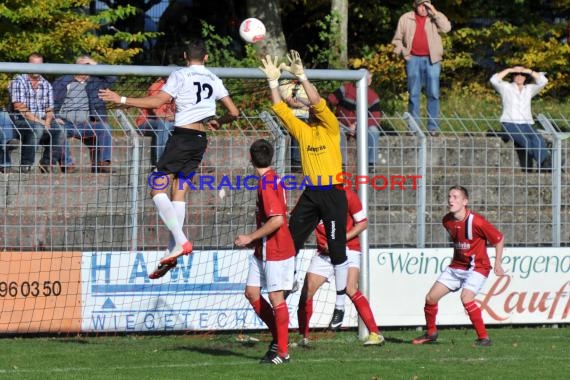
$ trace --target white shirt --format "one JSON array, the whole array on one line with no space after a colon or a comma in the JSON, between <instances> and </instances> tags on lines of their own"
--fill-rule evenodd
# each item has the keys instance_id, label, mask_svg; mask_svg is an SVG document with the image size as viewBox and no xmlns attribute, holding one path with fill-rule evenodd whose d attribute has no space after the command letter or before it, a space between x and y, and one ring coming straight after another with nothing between
<instances>
[{"instance_id":1,"label":"white shirt","mask_svg":"<svg viewBox=\"0 0 570 380\"><path fill-rule=\"evenodd\" d=\"M500 120L502 122L518 124L534 124L531 108L531 99L540 92L541 89L545 87L548 81L543 73L539 73L539 76L534 83L524 85L521 90L515 83L500 80L497 73L491 77L490 82L502 98L503 111Z\"/></svg>"},{"instance_id":2,"label":"white shirt","mask_svg":"<svg viewBox=\"0 0 570 380\"><path fill-rule=\"evenodd\" d=\"M199 121L216 114L216 100L229 96L230 95L220 79L203 65L193 65L177 70L171 73L166 83L161 90L167 93L175 99L176 108L175 121L174 126L181 126Z\"/></svg>"}]
</instances>

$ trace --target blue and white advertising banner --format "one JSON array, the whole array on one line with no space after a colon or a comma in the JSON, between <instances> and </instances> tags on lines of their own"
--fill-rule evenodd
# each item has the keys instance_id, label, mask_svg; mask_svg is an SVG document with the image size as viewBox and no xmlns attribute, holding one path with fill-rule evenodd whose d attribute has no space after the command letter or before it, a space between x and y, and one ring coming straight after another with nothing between
<instances>
[{"instance_id":1,"label":"blue and white advertising banner","mask_svg":"<svg viewBox=\"0 0 570 380\"><path fill-rule=\"evenodd\" d=\"M499 277L491 273L476 300L483 313L484 321L489 324L499 324L570 323L570 248L504 248L502 265L506 275ZM379 326L422 326L426 323L423 311L425 296L442 271L450 264L453 249L373 249L369 251L370 302ZM458 293L449 293L440 301L437 322L442 325L470 325ZM489 248L488 252L493 265L495 258L495 248Z\"/></svg>"},{"instance_id":2,"label":"blue and white advertising banner","mask_svg":"<svg viewBox=\"0 0 570 380\"><path fill-rule=\"evenodd\" d=\"M150 280L147 275L152 272L165 251L127 252L84 252L82 258L82 289L83 297L82 320L82 332L138 332L186 330L220 330L265 329L265 325L257 316L244 296L251 250L233 250L213 251L195 251L192 255L179 258L178 265L159 280ZM325 284L316 295L314 305L315 312L311 323L311 327L323 327L328 325L334 306L335 293L332 284ZM304 274L314 250L305 250L298 255L298 278L302 281ZM296 313L300 290L286 299L289 306L291 329L297 326ZM344 326L356 326L356 315L351 304L347 310Z\"/></svg>"},{"instance_id":3,"label":"blue and white advertising banner","mask_svg":"<svg viewBox=\"0 0 570 380\"><path fill-rule=\"evenodd\" d=\"M160 251L130 252L83 252L81 265L82 301L82 319L81 330L87 332L149 332L266 329L265 325L255 314L244 295L251 250L199 251L180 258L178 266L158 280L149 280L148 276L166 252ZM476 300L482 311L485 322L489 324L525 324L570 323L570 248L505 248L502 265L507 275L498 277L491 273ZM440 274L450 264L452 249L371 249L369 253L369 300L378 326L423 326L425 322L423 311L425 296ZM310 323L312 328L326 327L330 321L335 302L334 283L325 283L313 298L314 313ZM440 301L437 323L441 325L470 325L458 293L451 293ZM297 259L297 278L302 282L314 250L302 250ZM297 328L297 307L300 294L300 290L287 298L290 315L290 329ZM357 327L357 315L351 302L347 298L344 327ZM489 247L489 255L494 263L494 249Z\"/></svg>"}]
</instances>

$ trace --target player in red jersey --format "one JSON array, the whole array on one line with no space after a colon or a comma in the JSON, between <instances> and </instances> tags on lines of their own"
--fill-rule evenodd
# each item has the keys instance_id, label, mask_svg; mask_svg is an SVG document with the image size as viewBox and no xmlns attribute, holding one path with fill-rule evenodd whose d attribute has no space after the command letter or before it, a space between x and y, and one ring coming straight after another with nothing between
<instances>
[{"instance_id":1,"label":"player in red jersey","mask_svg":"<svg viewBox=\"0 0 570 380\"><path fill-rule=\"evenodd\" d=\"M380 345L384 343L384 339L379 330L367 299L358 289L358 285L361 257L361 247L358 235L368 227L367 215L356 193L349 189L345 189L348 205L346 246L349 265L346 292L354 304L359 315L362 319L370 333L363 345ZM320 286L334 277L334 271L328 251L328 246L323 223L319 223L316 229L318 255L313 257L306 275L299 303L298 313L299 333L303 336L298 345L305 346L309 345L309 322L313 312L313 297ZM337 292L334 314L329 327L334 330L338 329L342 324L344 314L345 292Z\"/></svg>"},{"instance_id":2,"label":"player in red jersey","mask_svg":"<svg viewBox=\"0 0 570 380\"><path fill-rule=\"evenodd\" d=\"M284 188L279 183L280 179L271 166L274 148L267 140L261 139L256 141L250 146L251 161L260 178L257 191L256 219L257 229L249 234L239 235L235 238L235 245L241 247L254 246L254 253L250 258L250 264L245 291L245 295L257 314L269 328L273 338L268 351L262 359L260 363L273 364L281 364L289 361L288 346L288 336L289 314L287 305L285 301L285 292L292 289L294 279L295 247L287 224L287 208ZM271 305L261 296L261 287L266 287Z\"/></svg>"},{"instance_id":3,"label":"player in red jersey","mask_svg":"<svg viewBox=\"0 0 570 380\"><path fill-rule=\"evenodd\" d=\"M435 342L438 336L436 324L436 318L439 300L450 292L461 289L461 301L476 331L478 339L474 342L482 347L491 345L482 317L480 309L474 299L484 284L492 268L486 246L488 242L494 246L496 253L494 267L494 273L498 276L505 275L501 263L504 244L504 235L482 216L471 211L467 208L468 200L468 192L463 186L454 186L449 189L448 196L448 208L450 212L444 216L442 223L452 239L454 246L454 255L451 263L434 284L426 296L424 310L427 328L426 334L413 340L412 344L421 344Z\"/></svg>"}]
</instances>

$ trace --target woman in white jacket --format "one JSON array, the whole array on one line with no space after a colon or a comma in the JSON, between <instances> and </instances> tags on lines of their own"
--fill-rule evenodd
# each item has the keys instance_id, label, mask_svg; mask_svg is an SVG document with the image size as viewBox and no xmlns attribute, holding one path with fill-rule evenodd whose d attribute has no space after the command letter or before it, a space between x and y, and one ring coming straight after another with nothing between
<instances>
[{"instance_id":1,"label":"woman in white jacket","mask_svg":"<svg viewBox=\"0 0 570 380\"><path fill-rule=\"evenodd\" d=\"M527 157L536 161L538 169L544 171L552 171L551 156L542 135L532 127L534 123L531 108L531 99L545 87L548 81L544 74L521 66L513 66L491 76L490 82L502 98L503 111L500 120L504 129L509 135L517 146L521 147L526 151ZM526 171L532 170L533 164L531 160L527 160L528 165ZM503 80L508 74L512 74L511 82ZM527 83L530 78L534 79L534 83Z\"/></svg>"}]
</instances>

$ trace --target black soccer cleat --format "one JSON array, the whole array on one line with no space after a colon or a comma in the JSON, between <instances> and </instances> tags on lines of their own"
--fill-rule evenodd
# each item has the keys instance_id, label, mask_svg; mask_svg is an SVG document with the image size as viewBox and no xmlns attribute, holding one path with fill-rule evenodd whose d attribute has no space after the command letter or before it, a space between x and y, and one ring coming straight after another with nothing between
<instances>
[{"instance_id":1,"label":"black soccer cleat","mask_svg":"<svg viewBox=\"0 0 570 380\"><path fill-rule=\"evenodd\" d=\"M338 309L335 308L333 314L332 318L329 324L329 330L334 331L338 331L342 325L344 316L344 310Z\"/></svg>"},{"instance_id":2,"label":"black soccer cleat","mask_svg":"<svg viewBox=\"0 0 570 380\"><path fill-rule=\"evenodd\" d=\"M265 359L260 362L262 364L279 365L287 363L289 363L291 357L287 354L286 356L281 356L279 355L275 352L273 355Z\"/></svg>"},{"instance_id":3,"label":"black soccer cleat","mask_svg":"<svg viewBox=\"0 0 570 380\"><path fill-rule=\"evenodd\" d=\"M484 338L475 340L475 345L477 346L481 346L485 347L490 346L492 345L491 340L487 337L488 338Z\"/></svg>"},{"instance_id":4,"label":"black soccer cleat","mask_svg":"<svg viewBox=\"0 0 570 380\"><path fill-rule=\"evenodd\" d=\"M275 355L277 354L278 347L276 342L274 341L273 341L269 344L267 352L264 355L260 360L260 363L264 363Z\"/></svg>"},{"instance_id":5,"label":"black soccer cleat","mask_svg":"<svg viewBox=\"0 0 570 380\"><path fill-rule=\"evenodd\" d=\"M427 333L423 335L412 340L412 344L416 345L436 342L438 337L438 333L437 332L429 336Z\"/></svg>"}]
</instances>

